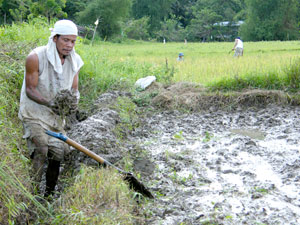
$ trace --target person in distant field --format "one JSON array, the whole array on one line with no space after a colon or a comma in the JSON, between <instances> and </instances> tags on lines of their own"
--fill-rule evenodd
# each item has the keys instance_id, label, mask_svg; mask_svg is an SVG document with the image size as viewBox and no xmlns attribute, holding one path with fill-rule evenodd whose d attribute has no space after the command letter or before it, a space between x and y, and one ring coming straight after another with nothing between
<instances>
[{"instance_id":1,"label":"person in distant field","mask_svg":"<svg viewBox=\"0 0 300 225\"><path fill-rule=\"evenodd\" d=\"M81 57L76 53L74 48L78 33L77 27L71 20L61 20L56 22L51 32L47 45L33 49L26 59L24 77L20 100L19 117L23 124L24 132L24 137L27 141L28 148L32 161L34 186L34 192L41 194L39 188L43 173L43 167L48 158L48 165L46 173L46 188L44 196L47 197L53 193L59 176L60 164L66 154L70 151L68 145L62 141L53 137L47 135L44 131L49 130L56 132L64 133L64 121L55 109L55 96L63 90L69 90L74 101L73 105L67 105L70 110L76 108L79 100L78 79L80 68L84 65Z\"/></svg>"},{"instance_id":2,"label":"person in distant field","mask_svg":"<svg viewBox=\"0 0 300 225\"><path fill-rule=\"evenodd\" d=\"M177 60L178 61L184 61L184 54L183 53L179 53Z\"/></svg>"},{"instance_id":3,"label":"person in distant field","mask_svg":"<svg viewBox=\"0 0 300 225\"><path fill-rule=\"evenodd\" d=\"M234 46L232 50L233 52L233 50L235 51L234 54L235 57L243 56L243 43L241 39L239 38L241 37L237 37L235 40Z\"/></svg>"}]
</instances>

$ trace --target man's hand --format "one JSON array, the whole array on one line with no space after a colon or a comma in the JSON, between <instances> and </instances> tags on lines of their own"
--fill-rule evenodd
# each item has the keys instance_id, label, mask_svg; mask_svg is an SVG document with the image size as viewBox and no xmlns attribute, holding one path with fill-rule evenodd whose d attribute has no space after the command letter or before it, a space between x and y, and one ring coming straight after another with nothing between
<instances>
[{"instance_id":1,"label":"man's hand","mask_svg":"<svg viewBox=\"0 0 300 225\"><path fill-rule=\"evenodd\" d=\"M56 103L55 99L53 99L47 103L46 106L50 108L51 110L52 108L52 110L55 114L60 115L60 110L61 112L59 105L57 104Z\"/></svg>"},{"instance_id":2,"label":"man's hand","mask_svg":"<svg viewBox=\"0 0 300 225\"><path fill-rule=\"evenodd\" d=\"M55 98L48 102L47 106L52 109L53 112L58 115L65 116L76 113L78 106L79 97L80 97L79 91L75 90L61 90L55 97Z\"/></svg>"}]
</instances>

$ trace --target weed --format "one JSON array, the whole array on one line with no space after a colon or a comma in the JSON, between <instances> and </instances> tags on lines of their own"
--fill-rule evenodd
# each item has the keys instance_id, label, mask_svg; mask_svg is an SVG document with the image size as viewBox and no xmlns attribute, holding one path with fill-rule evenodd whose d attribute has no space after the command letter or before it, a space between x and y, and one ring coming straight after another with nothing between
<instances>
[{"instance_id":1,"label":"weed","mask_svg":"<svg viewBox=\"0 0 300 225\"><path fill-rule=\"evenodd\" d=\"M174 135L173 136L174 139L179 140L183 140L184 139L183 134L183 133L184 132L180 131Z\"/></svg>"},{"instance_id":2,"label":"weed","mask_svg":"<svg viewBox=\"0 0 300 225\"><path fill-rule=\"evenodd\" d=\"M264 188L254 187L254 192L258 192L263 194L267 194L268 192L268 190Z\"/></svg>"},{"instance_id":3,"label":"weed","mask_svg":"<svg viewBox=\"0 0 300 225\"><path fill-rule=\"evenodd\" d=\"M205 139L204 137L203 142L209 142L211 139L212 137L213 139L214 135L209 133L210 132L205 131Z\"/></svg>"}]
</instances>

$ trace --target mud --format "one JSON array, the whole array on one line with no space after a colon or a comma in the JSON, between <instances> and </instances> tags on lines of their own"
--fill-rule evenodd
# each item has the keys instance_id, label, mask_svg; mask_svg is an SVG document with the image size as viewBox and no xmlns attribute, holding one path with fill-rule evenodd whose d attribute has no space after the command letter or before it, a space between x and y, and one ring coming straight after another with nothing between
<instances>
[{"instance_id":1,"label":"mud","mask_svg":"<svg viewBox=\"0 0 300 225\"><path fill-rule=\"evenodd\" d=\"M96 104L98 108L92 116L72 127L68 132L68 136L110 161L118 164L123 157L130 154L133 160L133 167L136 173L141 173L141 180L154 194L156 199L146 205L147 219L146 224L249 224L300 224L300 163L299 154L300 122L298 118L300 111L299 107L277 104L260 104L253 106L229 108L207 107L205 111L197 111L190 113L186 113L172 109L159 111L148 111L141 117L140 126L128 134L126 141L120 143L114 132L115 127L120 121L118 113L105 105L117 98L121 93L110 93L100 96ZM81 162L92 165L96 165L95 161L73 150L72 161L78 169Z\"/></svg>"},{"instance_id":2,"label":"mud","mask_svg":"<svg viewBox=\"0 0 300 225\"><path fill-rule=\"evenodd\" d=\"M139 144L152 154L152 159L156 166L153 174L147 177L151 189L156 191L157 200L148 207L153 214L146 224L287 224L300 224L300 196L299 192L300 184L300 165L299 154L300 122L298 118L300 109L295 107L286 107L270 106L262 109L253 109L230 112L222 111L201 113L183 114L175 111L158 113L145 120L145 126L141 128L134 138L139 140Z\"/></svg>"}]
</instances>

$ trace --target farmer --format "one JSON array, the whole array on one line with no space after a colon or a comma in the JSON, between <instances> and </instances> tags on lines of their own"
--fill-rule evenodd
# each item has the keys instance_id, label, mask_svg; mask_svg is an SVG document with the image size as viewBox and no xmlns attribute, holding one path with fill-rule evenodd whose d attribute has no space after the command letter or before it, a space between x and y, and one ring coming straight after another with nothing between
<instances>
[{"instance_id":1,"label":"farmer","mask_svg":"<svg viewBox=\"0 0 300 225\"><path fill-rule=\"evenodd\" d=\"M232 51L235 50L234 56L236 57L243 56L243 43L241 39L239 38L241 37L237 37L235 40L234 46L232 50Z\"/></svg>"},{"instance_id":2,"label":"farmer","mask_svg":"<svg viewBox=\"0 0 300 225\"><path fill-rule=\"evenodd\" d=\"M27 141L28 148L32 160L34 185L34 190L41 194L39 188L43 173L43 166L48 158L48 165L46 173L46 188L44 196L47 197L54 192L58 179L61 161L64 159L65 153L69 153L69 147L63 142L53 137L48 136L45 132L47 130L64 133L64 119L59 115L57 115L53 107L55 104L54 97L62 90L70 90L73 97L77 99L76 103L68 107L72 108L76 107L79 99L78 84L78 79L79 71L83 64L81 57L76 53L74 48L78 33L77 27L71 20L61 20L56 22L49 38L47 45L36 48L26 57L25 72L20 101L19 117L23 124L24 132L24 137Z\"/></svg>"},{"instance_id":3,"label":"farmer","mask_svg":"<svg viewBox=\"0 0 300 225\"><path fill-rule=\"evenodd\" d=\"M179 53L177 60L178 61L184 61L184 56L183 58L184 54L183 53Z\"/></svg>"}]
</instances>

